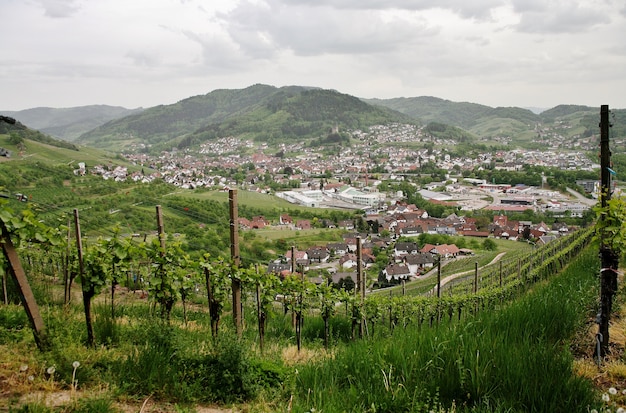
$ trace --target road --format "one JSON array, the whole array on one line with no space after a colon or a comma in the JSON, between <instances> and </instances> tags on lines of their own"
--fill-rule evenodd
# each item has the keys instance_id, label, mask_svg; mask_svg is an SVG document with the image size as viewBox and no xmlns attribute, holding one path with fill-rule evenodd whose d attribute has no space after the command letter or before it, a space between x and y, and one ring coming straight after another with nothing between
<instances>
[{"instance_id":1,"label":"road","mask_svg":"<svg viewBox=\"0 0 626 413\"><path fill-rule=\"evenodd\" d=\"M568 192L569 193L575 197L576 197L579 202L589 206L595 206L598 202L598 200L594 199L590 199L576 191L570 188L566 188Z\"/></svg>"}]
</instances>

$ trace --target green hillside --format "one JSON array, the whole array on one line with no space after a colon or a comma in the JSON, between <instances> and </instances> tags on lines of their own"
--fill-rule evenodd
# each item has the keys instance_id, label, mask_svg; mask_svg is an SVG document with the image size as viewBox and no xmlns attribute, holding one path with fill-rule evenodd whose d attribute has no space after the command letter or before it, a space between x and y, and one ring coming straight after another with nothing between
<instances>
[{"instance_id":1,"label":"green hillside","mask_svg":"<svg viewBox=\"0 0 626 413\"><path fill-rule=\"evenodd\" d=\"M75 151L78 150L77 146L71 143L53 138L39 131L30 129L15 119L9 118L7 119L12 119L11 122L15 121L15 123L0 121L0 136L4 134L8 137L7 144L13 145L15 149L19 150L25 139L36 142L42 143L59 148L63 148Z\"/></svg>"},{"instance_id":2,"label":"green hillside","mask_svg":"<svg viewBox=\"0 0 626 413\"><path fill-rule=\"evenodd\" d=\"M181 148L196 145L210 139L238 135L261 141L288 142L297 139L317 138L328 135L335 126L341 131L356 128L365 128L371 125L392 122L415 123L408 116L383 108L372 106L352 96L329 90L314 89L296 86L277 88L265 85L255 85L241 90L217 90L205 95L192 97L171 105L150 108L141 113L107 123L80 137L78 141L87 145L115 150L119 150L135 145L150 145L155 150L177 146Z\"/></svg>"},{"instance_id":3,"label":"green hillside","mask_svg":"<svg viewBox=\"0 0 626 413\"><path fill-rule=\"evenodd\" d=\"M2 112L3 114L13 117L28 127L67 141L73 142L81 135L111 120L127 116L142 111L143 109L136 109L132 110L121 107L117 107L105 105L91 105L69 108L57 108L41 107L11 112Z\"/></svg>"},{"instance_id":4,"label":"green hillside","mask_svg":"<svg viewBox=\"0 0 626 413\"><path fill-rule=\"evenodd\" d=\"M454 102L434 97L426 96L419 97L384 99L366 99L365 101L372 104L389 108L408 115L425 123L434 122L447 124L465 129L469 129L476 124L476 120L494 109L487 106L473 103L461 102Z\"/></svg>"}]
</instances>

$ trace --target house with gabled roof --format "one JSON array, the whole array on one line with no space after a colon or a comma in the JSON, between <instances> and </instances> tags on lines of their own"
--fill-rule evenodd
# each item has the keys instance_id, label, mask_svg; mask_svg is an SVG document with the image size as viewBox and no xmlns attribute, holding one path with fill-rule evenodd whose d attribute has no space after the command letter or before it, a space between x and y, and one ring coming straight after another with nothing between
<instances>
[{"instance_id":1,"label":"house with gabled roof","mask_svg":"<svg viewBox=\"0 0 626 413\"><path fill-rule=\"evenodd\" d=\"M394 256L399 257L406 256L404 255L411 254L416 254L419 250L418 246L416 243L412 242L396 242L396 243L394 247Z\"/></svg>"},{"instance_id":2,"label":"house with gabled roof","mask_svg":"<svg viewBox=\"0 0 626 413\"><path fill-rule=\"evenodd\" d=\"M311 229L311 221L309 220L298 220L296 224L296 228L298 229L305 230Z\"/></svg>"},{"instance_id":3,"label":"house with gabled roof","mask_svg":"<svg viewBox=\"0 0 626 413\"><path fill-rule=\"evenodd\" d=\"M544 245L557 239L558 237L554 235L543 235L538 238L537 243L539 245Z\"/></svg>"},{"instance_id":4,"label":"house with gabled roof","mask_svg":"<svg viewBox=\"0 0 626 413\"><path fill-rule=\"evenodd\" d=\"M306 252L309 261L318 263L327 262L330 255L327 247L323 246L317 246L309 248Z\"/></svg>"},{"instance_id":5,"label":"house with gabled roof","mask_svg":"<svg viewBox=\"0 0 626 413\"><path fill-rule=\"evenodd\" d=\"M404 264L390 264L381 271L383 275L387 281L395 281L408 280L412 275L408 267Z\"/></svg>"},{"instance_id":6,"label":"house with gabled roof","mask_svg":"<svg viewBox=\"0 0 626 413\"><path fill-rule=\"evenodd\" d=\"M443 244L439 245L426 244L419 252L425 253L429 253L433 254L438 255L444 258L453 258L459 255L460 251L458 247L454 244Z\"/></svg>"},{"instance_id":7,"label":"house with gabled roof","mask_svg":"<svg viewBox=\"0 0 626 413\"><path fill-rule=\"evenodd\" d=\"M287 263L277 263L271 262L268 266L267 271L268 273L279 274L280 274L286 271L291 273L291 265Z\"/></svg>"},{"instance_id":8,"label":"house with gabled roof","mask_svg":"<svg viewBox=\"0 0 626 413\"><path fill-rule=\"evenodd\" d=\"M494 215L493 219L493 223L500 227L507 227L508 223L508 217L505 215Z\"/></svg>"},{"instance_id":9,"label":"house with gabled roof","mask_svg":"<svg viewBox=\"0 0 626 413\"><path fill-rule=\"evenodd\" d=\"M421 226L411 225L401 225L403 226L398 225L396 233L400 236L409 237L415 237L420 235L424 233L423 229Z\"/></svg>"},{"instance_id":10,"label":"house with gabled roof","mask_svg":"<svg viewBox=\"0 0 626 413\"><path fill-rule=\"evenodd\" d=\"M259 229L266 228L264 227L270 225L270 222L263 216L255 216L250 222L251 228L254 229Z\"/></svg>"},{"instance_id":11,"label":"house with gabled roof","mask_svg":"<svg viewBox=\"0 0 626 413\"><path fill-rule=\"evenodd\" d=\"M414 275L419 274L428 269L433 268L436 262L436 256L430 253L419 253L417 254L411 254L403 256L403 261L409 269L410 273Z\"/></svg>"},{"instance_id":12,"label":"house with gabled roof","mask_svg":"<svg viewBox=\"0 0 626 413\"><path fill-rule=\"evenodd\" d=\"M238 220L239 227L243 229L250 229L252 228L251 223L249 220L243 217L239 217Z\"/></svg>"},{"instance_id":13,"label":"house with gabled roof","mask_svg":"<svg viewBox=\"0 0 626 413\"><path fill-rule=\"evenodd\" d=\"M328 250L338 256L345 255L348 251L348 245L345 243L338 243L334 242L336 243L328 243L326 246Z\"/></svg>"},{"instance_id":14,"label":"house with gabled roof","mask_svg":"<svg viewBox=\"0 0 626 413\"><path fill-rule=\"evenodd\" d=\"M309 258L307 254L307 251L300 251L296 250L294 253L296 261L301 260L308 260ZM287 261L291 261L292 257L292 253L291 249L290 249L286 251L285 256L285 257Z\"/></svg>"},{"instance_id":15,"label":"house with gabled roof","mask_svg":"<svg viewBox=\"0 0 626 413\"><path fill-rule=\"evenodd\" d=\"M345 269L347 269L354 268L358 266L358 262L356 254L350 253L343 255L339 260L339 266Z\"/></svg>"},{"instance_id":16,"label":"house with gabled roof","mask_svg":"<svg viewBox=\"0 0 626 413\"><path fill-rule=\"evenodd\" d=\"M293 219L287 214L281 214L279 218L279 223L282 225L293 225Z\"/></svg>"}]
</instances>

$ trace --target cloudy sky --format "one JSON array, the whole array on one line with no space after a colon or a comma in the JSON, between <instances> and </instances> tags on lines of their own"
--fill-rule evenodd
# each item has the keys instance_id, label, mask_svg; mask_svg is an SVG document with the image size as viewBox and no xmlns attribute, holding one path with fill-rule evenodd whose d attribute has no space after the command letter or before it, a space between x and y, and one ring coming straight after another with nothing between
<instances>
[{"instance_id":1,"label":"cloudy sky","mask_svg":"<svg viewBox=\"0 0 626 413\"><path fill-rule=\"evenodd\" d=\"M454 101L468 101L492 106L549 107L564 103L626 108L626 2L622 0L0 0L0 110L18 110L40 106L59 107L105 104L132 108L168 104L217 89L240 89L259 82L276 86L299 85L322 87L365 98L434 96Z\"/></svg>"}]
</instances>

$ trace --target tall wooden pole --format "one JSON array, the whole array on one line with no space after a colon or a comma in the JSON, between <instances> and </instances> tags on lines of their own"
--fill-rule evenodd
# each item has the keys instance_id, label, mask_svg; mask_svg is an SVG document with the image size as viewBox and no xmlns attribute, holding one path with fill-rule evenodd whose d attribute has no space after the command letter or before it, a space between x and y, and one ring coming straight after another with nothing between
<instances>
[{"instance_id":1,"label":"tall wooden pole","mask_svg":"<svg viewBox=\"0 0 626 413\"><path fill-rule=\"evenodd\" d=\"M32 327L36 344L41 351L47 349L47 334L42 316L41 315L33 293L15 248L10 237L10 234L4 222L0 220L2 236L2 246L3 252L9 267L9 272L13 279L19 291L20 297Z\"/></svg>"},{"instance_id":2,"label":"tall wooden pole","mask_svg":"<svg viewBox=\"0 0 626 413\"><path fill-rule=\"evenodd\" d=\"M359 325L359 336L363 338L365 327L365 321L364 317L365 313L364 309L365 293L365 281L362 269L362 252L361 237L356 237L356 247L357 247L356 251L357 269L357 292L359 295L360 305L362 310L361 312L362 316Z\"/></svg>"},{"instance_id":3,"label":"tall wooden pole","mask_svg":"<svg viewBox=\"0 0 626 413\"><path fill-rule=\"evenodd\" d=\"M94 294L93 288L88 286L85 281L82 239L80 227L80 223L78 209L74 209L74 220L77 251L79 266L79 275L81 282L81 286L83 298L83 302L85 314L87 334L87 343L90 347L94 347L95 341L91 312L91 300Z\"/></svg>"},{"instance_id":4,"label":"tall wooden pole","mask_svg":"<svg viewBox=\"0 0 626 413\"><path fill-rule=\"evenodd\" d=\"M164 223L163 218L162 209L160 205L156 205L157 230L160 243L160 246L162 250L161 252L161 256L165 256L166 243L165 238Z\"/></svg>"},{"instance_id":5,"label":"tall wooden pole","mask_svg":"<svg viewBox=\"0 0 626 413\"><path fill-rule=\"evenodd\" d=\"M437 263L437 297L440 298L441 296L441 256L438 256Z\"/></svg>"},{"instance_id":6,"label":"tall wooden pole","mask_svg":"<svg viewBox=\"0 0 626 413\"><path fill-rule=\"evenodd\" d=\"M601 234L600 259L601 257L600 286L600 311L598 315L599 330L596 338L598 344L595 349L595 355L599 360L608 354L609 348L609 324L613 298L617 290L617 270L619 263L619 256L605 240L605 234ZM608 105L602 105L600 112L600 144L601 178L601 188L600 199L602 209L606 208L611 197L611 153L609 145L609 132L610 128L609 117L609 109Z\"/></svg>"},{"instance_id":7,"label":"tall wooden pole","mask_svg":"<svg viewBox=\"0 0 626 413\"><path fill-rule=\"evenodd\" d=\"M474 279L474 294L477 294L478 290L478 262L475 262Z\"/></svg>"},{"instance_id":8,"label":"tall wooden pole","mask_svg":"<svg viewBox=\"0 0 626 413\"><path fill-rule=\"evenodd\" d=\"M64 273L64 304L66 305L70 303L71 297L71 277L70 270L71 240L71 217L68 221L67 243L66 248L65 266Z\"/></svg>"},{"instance_id":9,"label":"tall wooden pole","mask_svg":"<svg viewBox=\"0 0 626 413\"><path fill-rule=\"evenodd\" d=\"M231 256L233 268L235 271L240 265L240 257L238 233L238 215L237 192L236 188L229 190L230 229ZM232 277L232 307L234 324L238 336L242 336L242 318L241 281L236 277Z\"/></svg>"}]
</instances>

